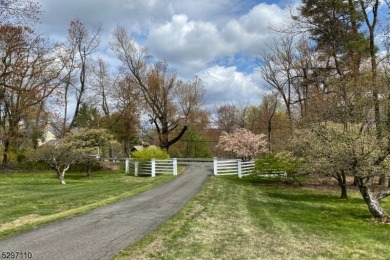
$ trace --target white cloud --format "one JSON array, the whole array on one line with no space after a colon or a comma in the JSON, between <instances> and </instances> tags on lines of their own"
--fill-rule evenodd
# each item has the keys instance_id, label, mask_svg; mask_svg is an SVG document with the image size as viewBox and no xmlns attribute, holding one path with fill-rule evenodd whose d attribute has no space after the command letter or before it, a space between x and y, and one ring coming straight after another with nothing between
<instances>
[{"instance_id":1,"label":"white cloud","mask_svg":"<svg viewBox=\"0 0 390 260\"><path fill-rule=\"evenodd\" d=\"M183 0L179 1L175 1L174 4L175 13L184 13L189 17L194 20L204 20L213 21L216 25L220 27L224 25L228 21L235 17L244 10L246 11L248 9L248 5L252 5L257 1L227 0L212 0L214 1L206 0Z\"/></svg>"},{"instance_id":2,"label":"white cloud","mask_svg":"<svg viewBox=\"0 0 390 260\"><path fill-rule=\"evenodd\" d=\"M42 18L43 23L39 28L44 32L55 32L65 34L70 21L77 17L87 25L92 26L102 25L104 33L110 33L114 26L118 24L125 26L132 32L139 32L143 30L147 30L151 24L162 22L172 15L174 11L172 7L171 1L145 0L70 0L63 1L40 0L40 3L44 12Z\"/></svg>"},{"instance_id":3,"label":"white cloud","mask_svg":"<svg viewBox=\"0 0 390 260\"><path fill-rule=\"evenodd\" d=\"M147 44L156 56L162 57L179 66L187 66L195 70L203 69L207 64L223 53L227 54L227 46L224 44L216 27L213 23L200 21L199 22L189 21L187 15L174 15L171 21L150 30Z\"/></svg>"},{"instance_id":4,"label":"white cloud","mask_svg":"<svg viewBox=\"0 0 390 260\"><path fill-rule=\"evenodd\" d=\"M230 20L222 30L222 34L226 42L228 42L233 45L236 51L241 51L245 53L255 55L262 47L266 43L270 41L276 35L268 28L270 24L276 25L282 23L284 18L286 15L285 11L276 5L260 4L253 8L246 14L236 19Z\"/></svg>"},{"instance_id":5,"label":"white cloud","mask_svg":"<svg viewBox=\"0 0 390 260\"><path fill-rule=\"evenodd\" d=\"M266 90L262 89L262 81L259 76L254 70L251 74L247 74L237 71L237 68L233 66L229 67L218 66L216 65L204 70L199 73L207 92L207 103L210 104L233 103L242 104L259 104L262 96Z\"/></svg>"},{"instance_id":6,"label":"white cloud","mask_svg":"<svg viewBox=\"0 0 390 260\"><path fill-rule=\"evenodd\" d=\"M274 4L267 4L257 0L246 1L242 0L183 0L179 1L163 0L70 0L64 1L40 0L44 13L42 17L42 25L38 28L40 32L46 32L58 39L65 40L70 21L78 16L88 28L102 24L101 47L104 51L101 55L115 64L115 56L107 49L113 28L119 24L123 26L132 34L136 36L140 44L148 47L152 55L157 59L165 59L171 67L176 69L180 78L188 79L196 75L200 76L208 88L209 100L251 102L260 99L262 83L258 74L251 71L256 56L259 52L274 36L268 28L269 23L278 24L287 16L284 9Z\"/></svg>"},{"instance_id":7,"label":"white cloud","mask_svg":"<svg viewBox=\"0 0 390 260\"><path fill-rule=\"evenodd\" d=\"M228 23L219 28L214 21L192 20L185 14L173 15L171 20L152 28L149 33L147 41L147 45L155 56L165 59L170 63L177 67L178 71L189 76L197 71L205 68L211 64L217 59L221 59L229 57L234 57L237 53L252 56L257 54L275 35L268 27L271 23L276 24L280 23L285 15L284 10L275 5L259 4L253 8L247 13L235 19L231 19Z\"/></svg>"}]
</instances>

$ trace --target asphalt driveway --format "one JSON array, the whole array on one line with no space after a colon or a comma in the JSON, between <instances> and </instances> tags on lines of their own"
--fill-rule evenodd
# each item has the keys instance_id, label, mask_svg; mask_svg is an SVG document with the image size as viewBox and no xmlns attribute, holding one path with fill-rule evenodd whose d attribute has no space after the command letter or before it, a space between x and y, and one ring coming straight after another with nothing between
<instances>
[{"instance_id":1,"label":"asphalt driveway","mask_svg":"<svg viewBox=\"0 0 390 260\"><path fill-rule=\"evenodd\" d=\"M184 173L173 180L159 187L121 201L112 205L97 209L86 214L52 223L30 231L0 240L0 254L4 252L16 252L24 253L24 259L28 256L28 252L32 253L32 259L70 259L74 260L81 259L110 259L121 250L142 238L147 234L154 230L181 209L201 188L211 174L211 163L190 163Z\"/></svg>"}]
</instances>

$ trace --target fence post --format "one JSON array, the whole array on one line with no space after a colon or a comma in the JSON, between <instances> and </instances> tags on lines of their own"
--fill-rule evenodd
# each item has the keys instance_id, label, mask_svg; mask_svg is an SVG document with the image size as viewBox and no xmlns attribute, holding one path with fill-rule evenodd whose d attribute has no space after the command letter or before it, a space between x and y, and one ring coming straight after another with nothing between
<instances>
[{"instance_id":1,"label":"fence post","mask_svg":"<svg viewBox=\"0 0 390 260\"><path fill-rule=\"evenodd\" d=\"M154 158L151 160L151 166L152 170L151 177L155 177L156 171L156 162Z\"/></svg>"},{"instance_id":2,"label":"fence post","mask_svg":"<svg viewBox=\"0 0 390 260\"><path fill-rule=\"evenodd\" d=\"M238 158L237 163L238 177L241 178L242 178L242 173L241 164L242 160L240 159L239 159Z\"/></svg>"},{"instance_id":3,"label":"fence post","mask_svg":"<svg viewBox=\"0 0 390 260\"><path fill-rule=\"evenodd\" d=\"M218 173L218 158L216 157L213 158L214 166L214 175L217 175Z\"/></svg>"},{"instance_id":4,"label":"fence post","mask_svg":"<svg viewBox=\"0 0 390 260\"><path fill-rule=\"evenodd\" d=\"M173 158L173 175L175 175L176 177L177 173L177 159L175 158Z\"/></svg>"},{"instance_id":5,"label":"fence post","mask_svg":"<svg viewBox=\"0 0 390 260\"><path fill-rule=\"evenodd\" d=\"M129 160L130 159L126 158L125 163L125 173L128 174L129 172Z\"/></svg>"},{"instance_id":6,"label":"fence post","mask_svg":"<svg viewBox=\"0 0 390 260\"><path fill-rule=\"evenodd\" d=\"M138 176L139 164L138 160L137 162L136 160L134 163L134 176Z\"/></svg>"}]
</instances>

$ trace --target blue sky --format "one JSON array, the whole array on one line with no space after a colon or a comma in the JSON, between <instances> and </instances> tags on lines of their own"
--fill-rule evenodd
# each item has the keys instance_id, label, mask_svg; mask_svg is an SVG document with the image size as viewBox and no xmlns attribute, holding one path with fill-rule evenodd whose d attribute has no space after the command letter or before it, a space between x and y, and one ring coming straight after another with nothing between
<instances>
[{"instance_id":1,"label":"blue sky","mask_svg":"<svg viewBox=\"0 0 390 260\"><path fill-rule=\"evenodd\" d=\"M40 0L43 11L39 31L50 35L55 39L65 39L70 21L77 17L88 27L102 26L100 55L112 64L116 63L114 56L107 48L113 28L118 24L124 26L138 43L148 48L151 54L158 59L165 59L171 67L176 69L179 77L189 79L196 75L202 79L207 91L206 98L208 104L234 103L239 105L254 104L260 104L262 95L267 89L259 74L255 61L256 57L275 36L267 27L271 24L275 25L281 23L287 19L287 2L283 1L227 0L126 0L68 0L64 1Z\"/></svg>"}]
</instances>

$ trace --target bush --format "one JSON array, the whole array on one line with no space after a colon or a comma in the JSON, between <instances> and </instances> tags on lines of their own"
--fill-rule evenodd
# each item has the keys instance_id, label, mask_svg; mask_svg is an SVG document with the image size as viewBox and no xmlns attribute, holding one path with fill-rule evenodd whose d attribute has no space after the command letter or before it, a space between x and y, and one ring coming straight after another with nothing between
<instances>
[{"instance_id":1,"label":"bush","mask_svg":"<svg viewBox=\"0 0 390 260\"><path fill-rule=\"evenodd\" d=\"M90 162L86 161L81 162L70 165L69 172L77 173L78 172L87 172L89 167L90 167L90 170L94 172L98 171L102 169L100 162L96 160L92 159Z\"/></svg>"},{"instance_id":2,"label":"bush","mask_svg":"<svg viewBox=\"0 0 390 260\"><path fill-rule=\"evenodd\" d=\"M132 152L132 158L137 159L140 161L148 161L154 158L155 159L169 159L170 157L168 153L166 151L156 147L151 147L138 151Z\"/></svg>"},{"instance_id":3,"label":"bush","mask_svg":"<svg viewBox=\"0 0 390 260\"><path fill-rule=\"evenodd\" d=\"M30 160L26 160L18 164L21 170L30 172L33 171L46 171L50 170L50 166L47 163L39 161Z\"/></svg>"},{"instance_id":4,"label":"bush","mask_svg":"<svg viewBox=\"0 0 390 260\"><path fill-rule=\"evenodd\" d=\"M285 153L281 153L277 154L269 154L263 157L257 159L255 163L255 172L259 174L269 174L275 172L285 172L289 175L294 175L301 164L301 160L294 158L292 158L289 154Z\"/></svg>"}]
</instances>

